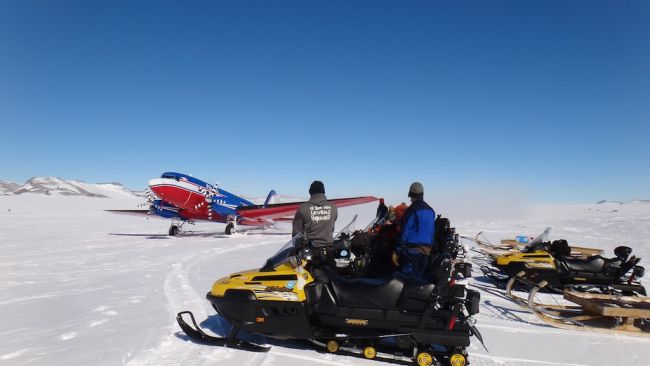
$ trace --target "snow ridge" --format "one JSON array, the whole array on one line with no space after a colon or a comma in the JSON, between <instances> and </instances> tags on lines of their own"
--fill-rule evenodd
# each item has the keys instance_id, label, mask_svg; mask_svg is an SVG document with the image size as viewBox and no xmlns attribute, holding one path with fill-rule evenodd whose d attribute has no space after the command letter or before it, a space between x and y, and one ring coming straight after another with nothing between
<instances>
[{"instance_id":1,"label":"snow ridge","mask_svg":"<svg viewBox=\"0 0 650 366\"><path fill-rule=\"evenodd\" d=\"M67 180L56 177L33 177L22 185L10 182L0 181L0 195L19 195L27 193L54 196L79 196L101 198L119 198L138 197L142 194L130 190L119 183L88 183L78 180Z\"/></svg>"},{"instance_id":2,"label":"snow ridge","mask_svg":"<svg viewBox=\"0 0 650 366\"><path fill-rule=\"evenodd\" d=\"M0 196L2 195L6 195L11 194L15 191L20 187L20 184L15 183L2 180L0 180Z\"/></svg>"}]
</instances>

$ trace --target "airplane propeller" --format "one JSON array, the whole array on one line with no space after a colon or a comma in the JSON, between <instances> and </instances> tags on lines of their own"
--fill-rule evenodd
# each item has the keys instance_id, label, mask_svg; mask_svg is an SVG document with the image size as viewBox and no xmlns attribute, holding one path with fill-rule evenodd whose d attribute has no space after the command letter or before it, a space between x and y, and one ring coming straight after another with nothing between
<instances>
[{"instance_id":1,"label":"airplane propeller","mask_svg":"<svg viewBox=\"0 0 650 366\"><path fill-rule=\"evenodd\" d=\"M148 208L147 217L147 221L154 208L159 210L159 208L155 203L156 196L149 190L149 187L146 187L144 191L145 192L146 202L144 202L138 205L138 207L146 207Z\"/></svg>"},{"instance_id":2,"label":"airplane propeller","mask_svg":"<svg viewBox=\"0 0 650 366\"><path fill-rule=\"evenodd\" d=\"M197 210L198 209L203 206L207 205L208 209L208 220L212 220L212 212L213 214L212 205L213 199L218 193L218 187L209 185L206 187L199 187L199 191L204 197L204 201L195 206Z\"/></svg>"}]
</instances>

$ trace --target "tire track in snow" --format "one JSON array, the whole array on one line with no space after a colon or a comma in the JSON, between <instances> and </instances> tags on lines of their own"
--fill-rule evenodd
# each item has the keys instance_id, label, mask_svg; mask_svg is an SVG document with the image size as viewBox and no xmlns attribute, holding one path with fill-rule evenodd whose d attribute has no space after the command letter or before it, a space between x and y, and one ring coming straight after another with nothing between
<instances>
[{"instance_id":1,"label":"tire track in snow","mask_svg":"<svg viewBox=\"0 0 650 366\"><path fill-rule=\"evenodd\" d=\"M164 291L167 298L169 311L172 318L168 333L164 336L158 345L150 349L143 351L131 360L123 360L123 364L132 366L147 365L197 365L208 364L235 357L235 350L219 347L211 347L183 340L176 335L183 333L176 321L176 313L185 309L191 309L197 319L206 319L209 315L206 310L206 301L203 295L199 295L192 286L189 279L190 270L202 262L210 260L216 256L253 247L275 243L271 242L241 244L226 248L204 250L191 256L187 259L173 264L172 269L165 278Z\"/></svg>"},{"instance_id":2,"label":"tire track in snow","mask_svg":"<svg viewBox=\"0 0 650 366\"><path fill-rule=\"evenodd\" d=\"M143 351L131 360L126 360L122 363L130 366L153 365L196 365L233 364L244 366L285 364L310 363L344 365L380 365L385 363L378 361L372 361L344 355L323 354L310 349L294 349L275 346L267 353L256 353L221 347L208 346L181 339L176 334L183 334L175 319L177 312L186 309L192 310L198 322L214 314L211 307L204 298L203 291L199 295L191 285L190 279L192 270L205 261L210 261L216 256L270 244L279 245L278 241L241 244L225 249L215 250L211 249L193 255L186 260L175 263L165 280L165 291L170 307L170 312L173 316L172 323L168 332L155 347Z\"/></svg>"}]
</instances>

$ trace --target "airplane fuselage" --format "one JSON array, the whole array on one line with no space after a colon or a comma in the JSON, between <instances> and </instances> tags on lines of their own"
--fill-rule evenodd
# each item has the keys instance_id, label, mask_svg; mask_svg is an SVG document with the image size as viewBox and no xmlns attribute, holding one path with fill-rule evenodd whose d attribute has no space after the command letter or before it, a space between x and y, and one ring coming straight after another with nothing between
<instances>
[{"instance_id":1,"label":"airplane fuselage","mask_svg":"<svg viewBox=\"0 0 650 366\"><path fill-rule=\"evenodd\" d=\"M183 220L208 220L218 222L226 222L230 219L236 219L236 208L242 206L250 206L254 203L200 180L184 174L169 172L163 174L160 178L156 178L149 181L149 188L159 199L154 202L154 208L157 214L166 217L177 218Z\"/></svg>"},{"instance_id":2,"label":"airplane fuselage","mask_svg":"<svg viewBox=\"0 0 650 366\"><path fill-rule=\"evenodd\" d=\"M148 210L106 210L117 214L155 216L173 220L169 232L170 236L178 235L182 226L186 222L198 221L202 220L222 223L226 223L225 234L232 234L238 225L271 227L275 222L291 220L299 208L304 202L296 202L274 203L273 199L278 194L272 189L268 194L264 204L256 205L252 202L215 186L185 174L168 172L159 177L149 181ZM329 200L340 207L367 203L378 199L372 196L361 197L341 198Z\"/></svg>"}]
</instances>

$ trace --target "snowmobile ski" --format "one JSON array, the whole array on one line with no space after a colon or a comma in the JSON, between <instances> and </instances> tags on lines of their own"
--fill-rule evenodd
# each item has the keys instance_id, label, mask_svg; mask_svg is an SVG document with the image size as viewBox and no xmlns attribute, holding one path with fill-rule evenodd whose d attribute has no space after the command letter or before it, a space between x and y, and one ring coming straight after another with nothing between
<instances>
[{"instance_id":1,"label":"snowmobile ski","mask_svg":"<svg viewBox=\"0 0 650 366\"><path fill-rule=\"evenodd\" d=\"M240 349L253 352L268 352L271 348L262 346L249 342L241 340L235 338L238 329L234 328L230 331L227 337L217 337L209 335L202 331L196 322L192 312L188 311L178 312L176 319L179 325L186 335L196 342L208 345L219 346L230 348ZM190 316L193 327L186 323L182 317L186 314Z\"/></svg>"},{"instance_id":2,"label":"snowmobile ski","mask_svg":"<svg viewBox=\"0 0 650 366\"><path fill-rule=\"evenodd\" d=\"M470 328L472 335L474 335L479 341L485 350L489 353L489 351L486 346L484 342L483 338L481 334L478 330L475 325L471 325Z\"/></svg>"}]
</instances>

